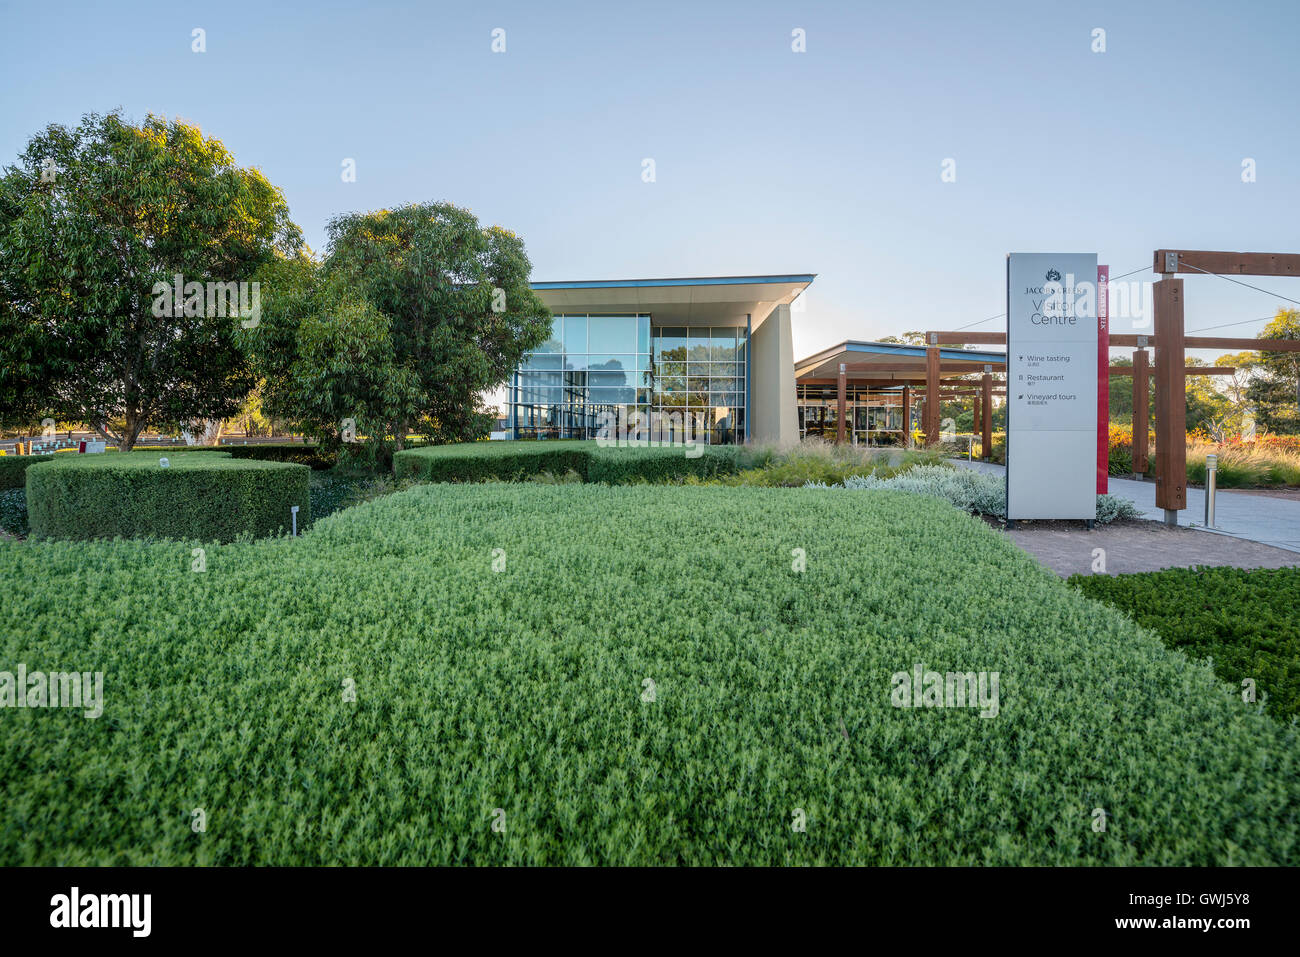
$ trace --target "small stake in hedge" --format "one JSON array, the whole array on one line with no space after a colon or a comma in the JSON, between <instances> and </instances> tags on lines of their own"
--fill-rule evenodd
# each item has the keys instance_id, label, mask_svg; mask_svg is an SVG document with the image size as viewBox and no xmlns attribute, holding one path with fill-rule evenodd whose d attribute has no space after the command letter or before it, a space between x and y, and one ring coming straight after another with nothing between
<instances>
[{"instance_id":1,"label":"small stake in hedge","mask_svg":"<svg viewBox=\"0 0 1300 957\"><path fill-rule=\"evenodd\" d=\"M291 507L292 536L297 537L296 524L296 517L299 510L299 506L295 505Z\"/></svg>"}]
</instances>

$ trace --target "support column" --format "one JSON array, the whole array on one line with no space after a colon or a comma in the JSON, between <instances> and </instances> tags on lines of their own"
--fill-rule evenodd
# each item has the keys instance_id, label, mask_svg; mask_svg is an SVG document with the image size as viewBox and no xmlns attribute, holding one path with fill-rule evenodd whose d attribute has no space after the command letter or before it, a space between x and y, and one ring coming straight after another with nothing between
<instances>
[{"instance_id":1,"label":"support column","mask_svg":"<svg viewBox=\"0 0 1300 957\"><path fill-rule=\"evenodd\" d=\"M1148 352L1144 349L1138 349L1133 355L1133 380L1132 385L1133 401L1132 424L1133 437L1132 454L1132 466L1135 477L1145 476L1148 466L1149 435L1148 408L1150 383L1149 379Z\"/></svg>"},{"instance_id":2,"label":"support column","mask_svg":"<svg viewBox=\"0 0 1300 957\"><path fill-rule=\"evenodd\" d=\"M1186 419L1184 333L1183 281L1167 273L1154 287L1154 328L1157 344L1155 359L1156 415L1156 506L1165 509L1165 524L1177 524L1177 512L1186 508L1186 452L1185 423Z\"/></svg>"},{"instance_id":3,"label":"support column","mask_svg":"<svg viewBox=\"0 0 1300 957\"><path fill-rule=\"evenodd\" d=\"M940 425L940 350L936 344L926 348L926 392L923 418L926 446L934 445L939 441Z\"/></svg>"},{"instance_id":4,"label":"support column","mask_svg":"<svg viewBox=\"0 0 1300 957\"><path fill-rule=\"evenodd\" d=\"M981 419L982 427L982 459L989 460L992 456L992 376L990 371L985 371L982 378L982 392L981 401L983 412Z\"/></svg>"},{"instance_id":5,"label":"support column","mask_svg":"<svg viewBox=\"0 0 1300 957\"><path fill-rule=\"evenodd\" d=\"M750 392L751 407L747 412L752 423L751 436L755 442L795 443L799 439L790 308L789 304L780 304L752 330L749 344L751 377L747 382Z\"/></svg>"},{"instance_id":6,"label":"support column","mask_svg":"<svg viewBox=\"0 0 1300 957\"><path fill-rule=\"evenodd\" d=\"M909 383L905 383L902 390L902 417L904 433L904 447L910 448L912 444L911 409L912 401L911 387Z\"/></svg>"},{"instance_id":7,"label":"support column","mask_svg":"<svg viewBox=\"0 0 1300 957\"><path fill-rule=\"evenodd\" d=\"M836 444L844 444L846 439L846 363L839 363L837 390L837 421Z\"/></svg>"}]
</instances>

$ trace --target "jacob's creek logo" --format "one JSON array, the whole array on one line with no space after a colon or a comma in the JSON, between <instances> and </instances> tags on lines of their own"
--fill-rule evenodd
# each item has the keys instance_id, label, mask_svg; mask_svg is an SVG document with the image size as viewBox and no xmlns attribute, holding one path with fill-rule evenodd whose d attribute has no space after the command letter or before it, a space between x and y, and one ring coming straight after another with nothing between
<instances>
[{"instance_id":1,"label":"jacob's creek logo","mask_svg":"<svg viewBox=\"0 0 1300 957\"><path fill-rule=\"evenodd\" d=\"M151 930L151 894L81 894L78 887L73 886L69 894L57 894L51 898L50 925L55 928L130 928L134 937L149 937Z\"/></svg>"},{"instance_id":2,"label":"jacob's creek logo","mask_svg":"<svg viewBox=\"0 0 1300 957\"><path fill-rule=\"evenodd\" d=\"M1032 301L1033 310L1029 321L1035 325L1077 325L1080 316L1094 316L1096 305L1096 283L1088 281L1076 282L1073 274L1062 275L1056 268L1046 271L1044 284L1039 286L1028 286L1024 288L1025 295L1042 297Z\"/></svg>"}]
</instances>

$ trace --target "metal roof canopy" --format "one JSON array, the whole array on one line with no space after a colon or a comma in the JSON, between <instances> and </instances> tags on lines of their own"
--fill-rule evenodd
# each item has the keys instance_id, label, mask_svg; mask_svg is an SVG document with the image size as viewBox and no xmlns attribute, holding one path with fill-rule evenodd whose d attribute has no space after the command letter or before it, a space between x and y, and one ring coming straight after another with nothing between
<instances>
[{"instance_id":1,"label":"metal roof canopy","mask_svg":"<svg viewBox=\"0 0 1300 957\"><path fill-rule=\"evenodd\" d=\"M903 382L924 381L926 377L926 346L849 340L795 364L796 381L838 378L840 363L845 365L848 380L867 379ZM940 350L940 371L947 376L982 373L985 365L991 365L995 371L1004 370L1006 361L1005 353L968 350L949 348Z\"/></svg>"},{"instance_id":2,"label":"metal roof canopy","mask_svg":"<svg viewBox=\"0 0 1300 957\"><path fill-rule=\"evenodd\" d=\"M752 327L757 327L779 305L792 303L814 280L816 274L790 274L784 275L536 282L530 286L555 314L650 314L656 326L744 326L748 317Z\"/></svg>"}]
</instances>

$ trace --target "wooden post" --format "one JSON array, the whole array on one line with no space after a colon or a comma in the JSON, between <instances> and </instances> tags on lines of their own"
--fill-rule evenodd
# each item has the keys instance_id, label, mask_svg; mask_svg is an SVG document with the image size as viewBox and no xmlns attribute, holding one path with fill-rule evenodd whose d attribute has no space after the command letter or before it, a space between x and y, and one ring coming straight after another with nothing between
<instances>
[{"instance_id":1,"label":"wooden post","mask_svg":"<svg viewBox=\"0 0 1300 957\"><path fill-rule=\"evenodd\" d=\"M1156 422L1156 506L1165 509L1165 524L1177 525L1177 511L1186 508L1186 421L1184 335L1183 280L1167 275L1154 286L1154 329L1159 345L1155 354Z\"/></svg>"},{"instance_id":2,"label":"wooden post","mask_svg":"<svg viewBox=\"0 0 1300 957\"><path fill-rule=\"evenodd\" d=\"M983 410L982 421L982 458L989 460L992 456L992 376L990 371L985 371L982 378L982 404Z\"/></svg>"},{"instance_id":3,"label":"wooden post","mask_svg":"<svg viewBox=\"0 0 1300 957\"><path fill-rule=\"evenodd\" d=\"M910 448L912 443L911 410L912 397L910 384L905 383L902 390L902 397L903 409L902 416L905 439L904 446Z\"/></svg>"},{"instance_id":4,"label":"wooden post","mask_svg":"<svg viewBox=\"0 0 1300 957\"><path fill-rule=\"evenodd\" d=\"M846 363L839 363L837 390L837 421L836 444L844 444L846 435Z\"/></svg>"},{"instance_id":5,"label":"wooden post","mask_svg":"<svg viewBox=\"0 0 1300 957\"><path fill-rule=\"evenodd\" d=\"M1138 349L1133 355L1133 400L1132 423L1133 438L1132 449L1132 467L1135 477L1145 476L1148 466L1148 406L1150 385L1148 371L1148 354L1145 349Z\"/></svg>"},{"instance_id":6,"label":"wooden post","mask_svg":"<svg viewBox=\"0 0 1300 957\"><path fill-rule=\"evenodd\" d=\"M975 434L979 434L982 431L980 426L981 418L982 394L977 391L972 394L972 443Z\"/></svg>"},{"instance_id":7,"label":"wooden post","mask_svg":"<svg viewBox=\"0 0 1300 957\"><path fill-rule=\"evenodd\" d=\"M925 446L935 445L939 440L940 424L940 350L936 344L926 348L926 393L924 411Z\"/></svg>"}]
</instances>

